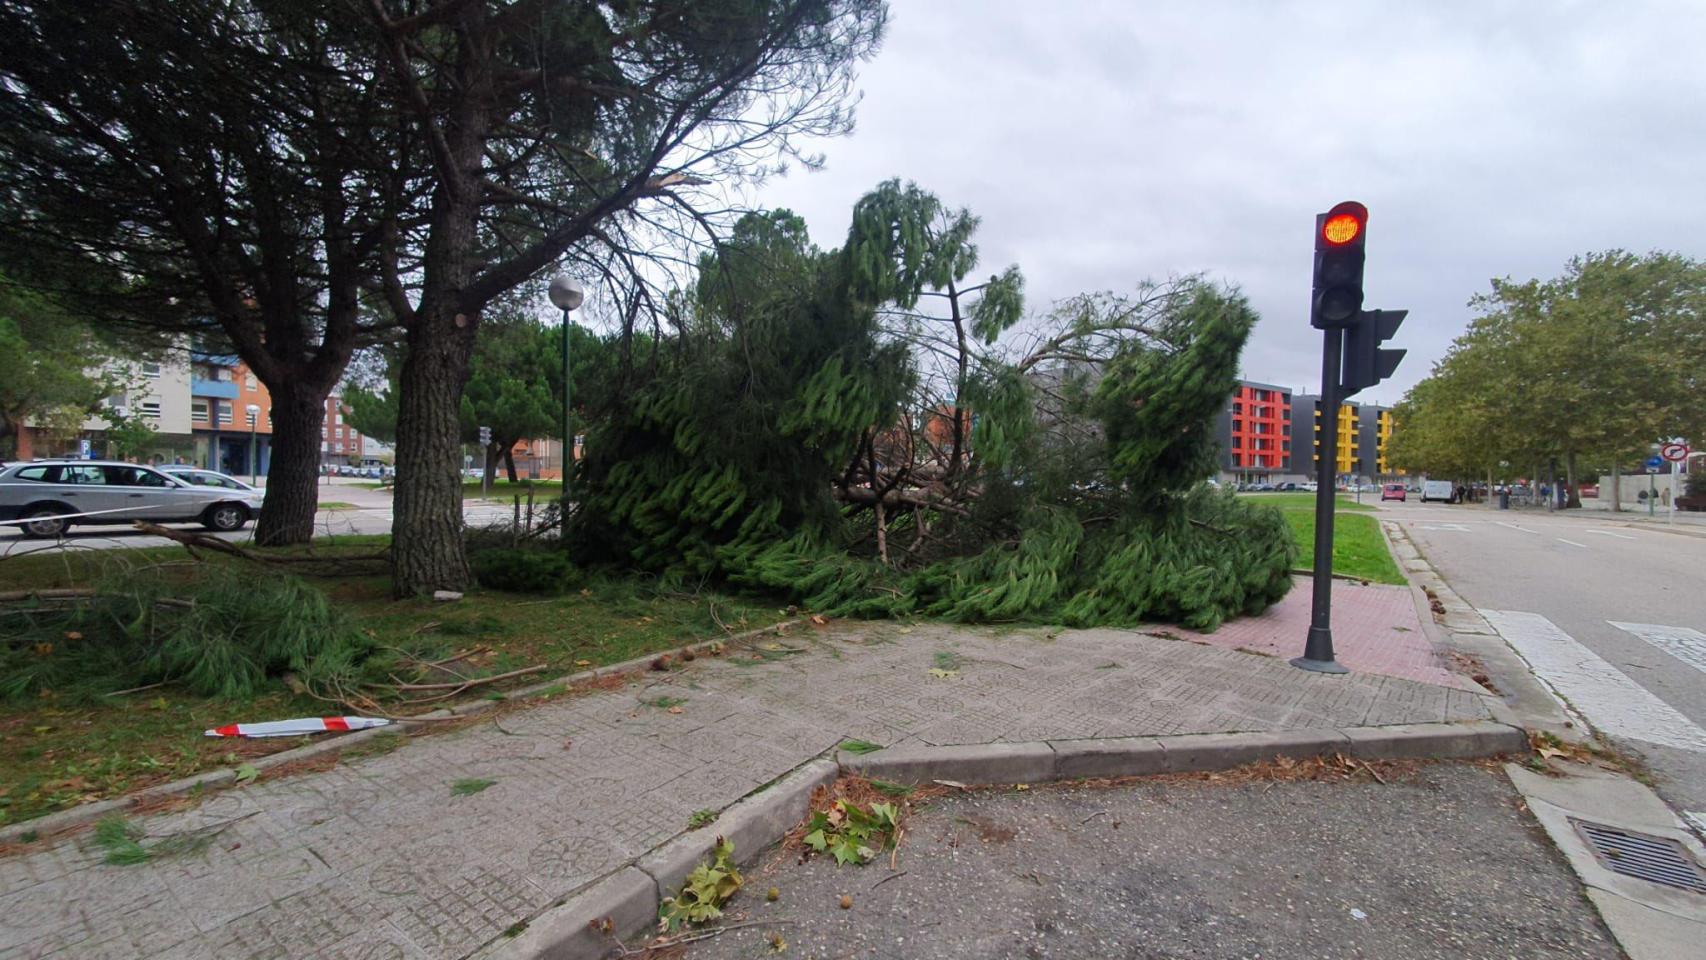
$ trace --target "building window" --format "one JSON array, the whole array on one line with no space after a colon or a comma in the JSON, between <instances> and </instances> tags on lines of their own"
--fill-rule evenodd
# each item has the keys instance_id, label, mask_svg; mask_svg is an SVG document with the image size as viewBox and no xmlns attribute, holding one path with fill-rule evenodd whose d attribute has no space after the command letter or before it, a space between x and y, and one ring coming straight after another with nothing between
<instances>
[{"instance_id":1,"label":"building window","mask_svg":"<svg viewBox=\"0 0 1706 960\"><path fill-rule=\"evenodd\" d=\"M216 369L216 380L223 382L232 382L234 378L232 369L225 367L220 367Z\"/></svg>"},{"instance_id":2,"label":"building window","mask_svg":"<svg viewBox=\"0 0 1706 960\"><path fill-rule=\"evenodd\" d=\"M158 379L161 374L161 365L156 362L145 362L140 364L141 374L148 379Z\"/></svg>"},{"instance_id":3,"label":"building window","mask_svg":"<svg viewBox=\"0 0 1706 960\"><path fill-rule=\"evenodd\" d=\"M157 400L152 400L148 401L143 401L138 404L138 409L140 414L145 417L158 421L161 415L161 403Z\"/></svg>"},{"instance_id":4,"label":"building window","mask_svg":"<svg viewBox=\"0 0 1706 960\"><path fill-rule=\"evenodd\" d=\"M197 398L191 400L191 417L193 423L206 424L209 420L209 415L208 400Z\"/></svg>"},{"instance_id":5,"label":"building window","mask_svg":"<svg viewBox=\"0 0 1706 960\"><path fill-rule=\"evenodd\" d=\"M253 373L247 373L245 376L245 390L249 392L254 392L257 388L257 380Z\"/></svg>"},{"instance_id":6,"label":"building window","mask_svg":"<svg viewBox=\"0 0 1706 960\"><path fill-rule=\"evenodd\" d=\"M336 414L336 423L340 425L344 424L344 414L340 412Z\"/></svg>"},{"instance_id":7,"label":"building window","mask_svg":"<svg viewBox=\"0 0 1706 960\"><path fill-rule=\"evenodd\" d=\"M220 422L227 424L231 423L233 419L233 410L232 401L220 399L216 401L217 405L217 415Z\"/></svg>"},{"instance_id":8,"label":"building window","mask_svg":"<svg viewBox=\"0 0 1706 960\"><path fill-rule=\"evenodd\" d=\"M327 438L327 428L323 425L320 431L323 441Z\"/></svg>"}]
</instances>

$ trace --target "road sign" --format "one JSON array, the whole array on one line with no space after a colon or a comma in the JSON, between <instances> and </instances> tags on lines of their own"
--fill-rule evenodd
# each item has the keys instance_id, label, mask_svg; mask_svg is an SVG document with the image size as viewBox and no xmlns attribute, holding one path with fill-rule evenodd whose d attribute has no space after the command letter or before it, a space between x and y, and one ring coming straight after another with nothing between
<instances>
[{"instance_id":1,"label":"road sign","mask_svg":"<svg viewBox=\"0 0 1706 960\"><path fill-rule=\"evenodd\" d=\"M92 444L88 438L81 438L79 441L79 459L92 459Z\"/></svg>"},{"instance_id":2,"label":"road sign","mask_svg":"<svg viewBox=\"0 0 1706 960\"><path fill-rule=\"evenodd\" d=\"M1645 470L1648 474L1656 474L1663 468L1665 461L1663 457L1656 455L1650 457L1644 462Z\"/></svg>"},{"instance_id":3,"label":"road sign","mask_svg":"<svg viewBox=\"0 0 1706 960\"><path fill-rule=\"evenodd\" d=\"M1686 444L1673 442L1662 446L1660 455L1664 461L1678 462L1686 460L1690 453L1690 449Z\"/></svg>"}]
</instances>

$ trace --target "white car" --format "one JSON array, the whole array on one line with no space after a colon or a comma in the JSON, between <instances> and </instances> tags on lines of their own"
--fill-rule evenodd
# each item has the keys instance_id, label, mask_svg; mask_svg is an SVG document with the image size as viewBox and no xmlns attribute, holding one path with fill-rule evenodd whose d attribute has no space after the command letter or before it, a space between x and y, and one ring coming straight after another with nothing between
<instances>
[{"instance_id":1,"label":"white car","mask_svg":"<svg viewBox=\"0 0 1706 960\"><path fill-rule=\"evenodd\" d=\"M140 519L155 522L198 522L211 529L226 532L242 529L261 509L261 492L234 480L235 485L197 483L150 466L109 461L63 460L14 464L0 471L0 522L19 525L26 536L51 538L62 535L71 524L128 524Z\"/></svg>"}]
</instances>

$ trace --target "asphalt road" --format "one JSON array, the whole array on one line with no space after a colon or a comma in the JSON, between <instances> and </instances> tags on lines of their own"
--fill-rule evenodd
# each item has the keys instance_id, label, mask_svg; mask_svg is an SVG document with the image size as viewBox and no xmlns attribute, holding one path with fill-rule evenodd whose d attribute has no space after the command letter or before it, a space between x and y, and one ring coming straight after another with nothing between
<instances>
[{"instance_id":1,"label":"asphalt road","mask_svg":"<svg viewBox=\"0 0 1706 960\"><path fill-rule=\"evenodd\" d=\"M866 867L840 866L821 856L803 863L778 850L747 871L746 885L728 907L724 925L753 924L688 946L683 960L734 960L773 955L772 934L785 940L784 958L856 958L1112 958L1440 960L1621 957L1563 859L1527 817L1503 772L1474 765L1436 764L1376 781L1245 783L1152 780L1121 787L1046 786L1024 792L988 791L937 800L911 818L893 871L886 855ZM771 885L781 894L774 904L764 899Z\"/></svg>"},{"instance_id":2,"label":"asphalt road","mask_svg":"<svg viewBox=\"0 0 1706 960\"><path fill-rule=\"evenodd\" d=\"M1381 518L1398 520L1425 557L1463 599L1478 608L1547 683L1621 748L1641 754L1655 775L1661 795L1683 812L1706 813L1706 572L1706 528L1687 521L1674 530L1644 520L1600 512L1495 511L1482 505L1382 504Z\"/></svg>"},{"instance_id":3,"label":"asphalt road","mask_svg":"<svg viewBox=\"0 0 1706 960\"><path fill-rule=\"evenodd\" d=\"M388 490L369 488L360 482L342 478L320 485L320 502L347 504L347 509L323 510L316 517L317 536L342 536L358 534L385 534L390 532L393 520L391 494ZM92 526L73 526L64 538L66 544L76 549L107 549L169 546L173 542L165 538L144 534L121 524ZM467 500L464 506L464 520L472 527L511 523L514 511L510 504L497 501ZM0 528L0 556L48 545L50 541L25 538L16 527ZM228 534L214 534L198 524L167 524L176 528L207 533L237 542L248 541L253 535L253 524L240 531Z\"/></svg>"}]
</instances>

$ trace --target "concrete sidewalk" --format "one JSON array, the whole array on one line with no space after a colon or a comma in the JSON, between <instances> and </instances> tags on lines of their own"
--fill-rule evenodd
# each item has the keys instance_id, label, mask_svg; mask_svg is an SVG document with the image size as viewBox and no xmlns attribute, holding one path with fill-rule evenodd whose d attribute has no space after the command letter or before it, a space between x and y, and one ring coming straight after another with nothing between
<instances>
[{"instance_id":1,"label":"concrete sidewalk","mask_svg":"<svg viewBox=\"0 0 1706 960\"><path fill-rule=\"evenodd\" d=\"M88 834L0 860L0 957L461 958L685 830L694 811L720 809L851 737L890 747L1360 727L1486 719L1483 696L1469 690L1371 674L1331 677L1297 671L1281 659L1121 630L975 629L881 623L793 631L718 658L700 658L679 672L647 673L622 689L561 698L318 772L256 782L212 796L193 808L146 818L139 824L151 838L217 828L207 849L130 866L107 865ZM1421 634L1391 633L1394 642L1427 643Z\"/></svg>"}]
</instances>

